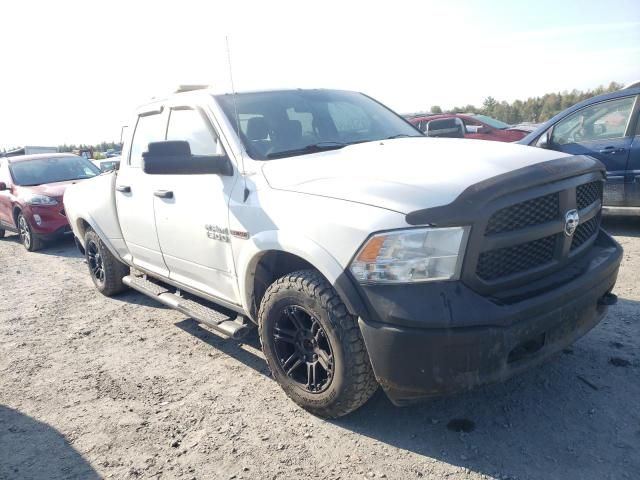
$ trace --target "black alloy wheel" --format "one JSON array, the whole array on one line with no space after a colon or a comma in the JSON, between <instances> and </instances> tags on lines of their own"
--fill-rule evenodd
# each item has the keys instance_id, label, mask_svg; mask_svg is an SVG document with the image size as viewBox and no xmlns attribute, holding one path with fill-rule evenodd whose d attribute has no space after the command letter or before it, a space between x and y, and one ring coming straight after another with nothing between
<instances>
[{"instance_id":1,"label":"black alloy wheel","mask_svg":"<svg viewBox=\"0 0 640 480\"><path fill-rule=\"evenodd\" d=\"M92 239L87 243L86 250L88 266L92 276L99 285L104 285L105 279L105 272L103 260L99 247L96 241Z\"/></svg>"},{"instance_id":2,"label":"black alloy wheel","mask_svg":"<svg viewBox=\"0 0 640 480\"><path fill-rule=\"evenodd\" d=\"M334 369L332 348L329 340L324 330L317 319L301 306L291 305L284 308L280 316L276 321L273 330L273 337L277 359L288 376L310 393L320 393L325 391L331 383Z\"/></svg>"}]
</instances>

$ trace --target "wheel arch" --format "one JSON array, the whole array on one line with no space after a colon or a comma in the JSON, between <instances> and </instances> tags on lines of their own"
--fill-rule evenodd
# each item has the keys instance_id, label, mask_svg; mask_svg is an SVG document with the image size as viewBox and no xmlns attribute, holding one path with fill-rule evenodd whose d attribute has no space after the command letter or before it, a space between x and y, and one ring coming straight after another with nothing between
<instances>
[{"instance_id":1,"label":"wheel arch","mask_svg":"<svg viewBox=\"0 0 640 480\"><path fill-rule=\"evenodd\" d=\"M115 258L124 263L127 263L122 258L113 244L102 230L97 225L95 221L88 215L75 217L73 228L76 240L84 250L85 246L85 238L86 232L90 229L94 231L100 238L109 251L113 254Z\"/></svg>"},{"instance_id":2,"label":"wheel arch","mask_svg":"<svg viewBox=\"0 0 640 480\"><path fill-rule=\"evenodd\" d=\"M351 314L362 317L366 312L364 304L352 280L334 257L317 243L305 237L287 235L279 232L263 232L252 238L252 243L244 249L237 263L240 294L246 311L250 313L252 319L256 320L261 299L268 286L278 278L297 270L312 269L318 271L335 289Z\"/></svg>"}]
</instances>

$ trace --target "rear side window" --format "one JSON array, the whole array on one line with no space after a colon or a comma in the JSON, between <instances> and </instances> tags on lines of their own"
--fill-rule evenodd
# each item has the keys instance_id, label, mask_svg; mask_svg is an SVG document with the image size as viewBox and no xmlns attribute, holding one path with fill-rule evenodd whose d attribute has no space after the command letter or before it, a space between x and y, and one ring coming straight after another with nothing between
<instances>
[{"instance_id":1,"label":"rear side window","mask_svg":"<svg viewBox=\"0 0 640 480\"><path fill-rule=\"evenodd\" d=\"M142 156L143 152L147 151L149 143L156 142L164 140L164 124L162 115L160 113L156 114L139 116L133 137L129 160L130 166L138 168L141 166Z\"/></svg>"},{"instance_id":2,"label":"rear side window","mask_svg":"<svg viewBox=\"0 0 640 480\"><path fill-rule=\"evenodd\" d=\"M167 134L167 140L181 140L189 142L192 155L221 156L226 155L217 135L213 130L208 121L199 110L189 108L171 109Z\"/></svg>"}]
</instances>

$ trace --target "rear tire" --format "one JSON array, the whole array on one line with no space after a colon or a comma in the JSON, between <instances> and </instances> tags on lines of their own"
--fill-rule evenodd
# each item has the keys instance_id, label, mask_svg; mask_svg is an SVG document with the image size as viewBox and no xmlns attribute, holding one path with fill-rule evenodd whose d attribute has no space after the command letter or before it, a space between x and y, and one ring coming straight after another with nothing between
<instances>
[{"instance_id":1,"label":"rear tire","mask_svg":"<svg viewBox=\"0 0 640 480\"><path fill-rule=\"evenodd\" d=\"M118 260L109 250L97 234L93 230L89 229L85 235L85 255L90 274L93 282L99 292L108 297L118 294L128 288L121 280L130 273L129 267Z\"/></svg>"},{"instance_id":2,"label":"rear tire","mask_svg":"<svg viewBox=\"0 0 640 480\"><path fill-rule=\"evenodd\" d=\"M378 387L356 317L350 314L337 293L328 281L316 271L304 270L289 274L279 279L268 288L262 300L259 315L259 330L263 351L272 374L288 396L301 407L319 416L333 418L345 415L361 407L374 394Z\"/></svg>"},{"instance_id":3,"label":"rear tire","mask_svg":"<svg viewBox=\"0 0 640 480\"><path fill-rule=\"evenodd\" d=\"M17 223L21 242L27 251L32 252L36 251L42 248L43 242L34 232L29 222L25 216L21 212L17 219Z\"/></svg>"}]
</instances>

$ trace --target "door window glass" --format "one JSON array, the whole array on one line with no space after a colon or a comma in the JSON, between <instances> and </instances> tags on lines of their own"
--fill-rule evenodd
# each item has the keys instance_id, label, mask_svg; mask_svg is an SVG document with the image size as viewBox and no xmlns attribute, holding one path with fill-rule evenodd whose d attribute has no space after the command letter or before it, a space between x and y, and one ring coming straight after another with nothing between
<instances>
[{"instance_id":1,"label":"door window glass","mask_svg":"<svg viewBox=\"0 0 640 480\"><path fill-rule=\"evenodd\" d=\"M192 155L220 156L225 154L219 138L210 127L208 122L201 113L200 111L193 109L174 109L171 111L167 133L167 140L181 140L189 142Z\"/></svg>"},{"instance_id":2,"label":"door window glass","mask_svg":"<svg viewBox=\"0 0 640 480\"><path fill-rule=\"evenodd\" d=\"M133 138L130 155L129 164L133 167L139 168L141 164L143 152L147 151L149 143L156 142L164 140L164 125L162 114L152 114L152 115L139 116Z\"/></svg>"},{"instance_id":3,"label":"door window glass","mask_svg":"<svg viewBox=\"0 0 640 480\"><path fill-rule=\"evenodd\" d=\"M552 134L552 143L560 145L610 139L624 137L631 115L635 101L635 97L627 97L625 98L603 102L587 107L576 112L557 123Z\"/></svg>"}]
</instances>

